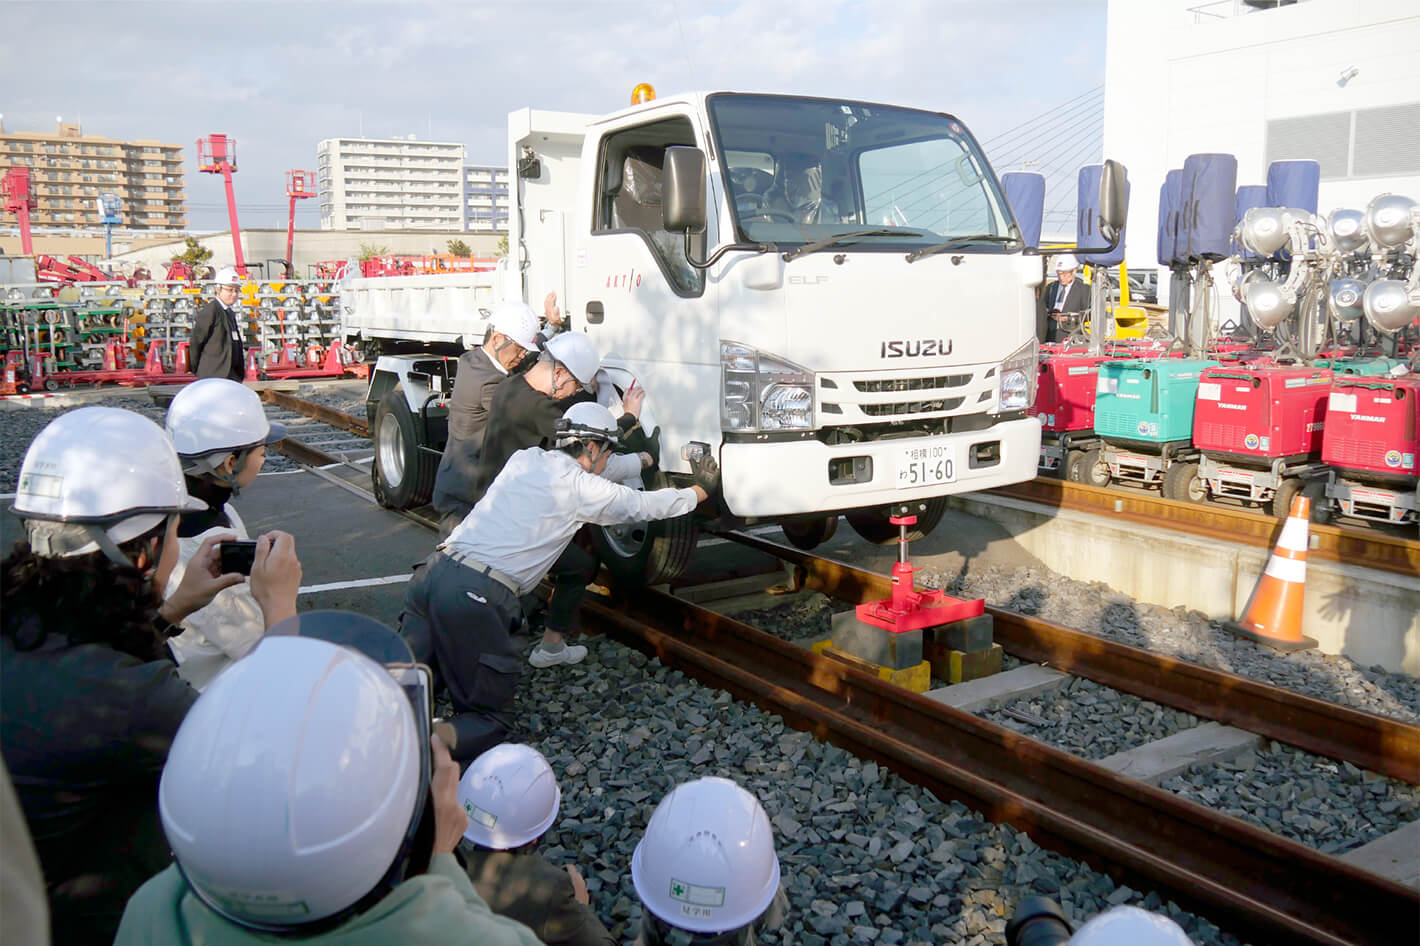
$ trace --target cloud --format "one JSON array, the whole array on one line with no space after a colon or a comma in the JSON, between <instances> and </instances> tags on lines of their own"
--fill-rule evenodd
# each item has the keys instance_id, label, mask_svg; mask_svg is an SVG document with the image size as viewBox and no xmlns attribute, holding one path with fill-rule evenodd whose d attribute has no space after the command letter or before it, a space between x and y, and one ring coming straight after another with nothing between
<instances>
[{"instance_id":1,"label":"cloud","mask_svg":"<svg viewBox=\"0 0 1420 946\"><path fill-rule=\"evenodd\" d=\"M191 223L199 229L227 226L220 184L195 170L195 139L219 131L238 139L240 167L235 186L244 225L285 225L284 170L313 167L320 139L364 133L372 137L414 134L465 143L470 161L501 164L506 158L506 114L522 106L601 114L626 106L632 85L649 80L663 94L696 89L789 92L886 102L953 112L985 140L1103 82L1105 0L1062 5L1041 0L777 0L660 0L586 0L579 2L524 1L516 3L4 3L8 26L0 43L0 109L10 130L48 130L56 114L83 121L87 133L181 143L186 149ZM74 68L54 69L55 44L16 39L52 35L56 13L64 18L63 57ZM315 200L298 204L301 226L317 226Z\"/></svg>"}]
</instances>

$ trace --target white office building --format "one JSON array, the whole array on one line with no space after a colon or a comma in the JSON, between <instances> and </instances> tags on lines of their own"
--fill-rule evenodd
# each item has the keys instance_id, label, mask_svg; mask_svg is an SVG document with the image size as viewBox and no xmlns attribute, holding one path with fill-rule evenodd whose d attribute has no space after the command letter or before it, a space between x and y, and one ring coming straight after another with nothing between
<instances>
[{"instance_id":1,"label":"white office building","mask_svg":"<svg viewBox=\"0 0 1420 946\"><path fill-rule=\"evenodd\" d=\"M322 140L318 146L317 180L322 230L464 230L464 146L460 143L420 141L412 135L407 139L338 138Z\"/></svg>"},{"instance_id":2,"label":"white office building","mask_svg":"<svg viewBox=\"0 0 1420 946\"><path fill-rule=\"evenodd\" d=\"M1338 207L1364 208L1371 198L1386 191L1420 199L1420 5L1411 0L1109 0L1103 154L1126 164L1132 188L1125 258L1134 272L1156 266L1157 209L1164 176L1192 153L1225 152L1238 157L1238 185L1265 184L1268 164L1280 159L1314 159L1322 166L1318 210L1323 215Z\"/></svg>"},{"instance_id":3,"label":"white office building","mask_svg":"<svg viewBox=\"0 0 1420 946\"><path fill-rule=\"evenodd\" d=\"M509 218L509 180L507 167L467 165L465 171L464 205L465 211L465 229L478 232L506 232Z\"/></svg>"}]
</instances>

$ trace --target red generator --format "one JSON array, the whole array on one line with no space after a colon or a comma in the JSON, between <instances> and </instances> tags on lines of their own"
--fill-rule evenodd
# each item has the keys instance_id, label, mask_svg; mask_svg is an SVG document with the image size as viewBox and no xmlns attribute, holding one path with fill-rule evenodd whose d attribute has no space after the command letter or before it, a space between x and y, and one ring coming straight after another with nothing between
<instances>
[{"instance_id":1,"label":"red generator","mask_svg":"<svg viewBox=\"0 0 1420 946\"><path fill-rule=\"evenodd\" d=\"M1041 360L1034 404L1028 413L1039 418L1043 427L1038 469L1040 474L1066 478L1071 464L1099 441L1094 432L1094 410L1099 364L1113 358L1108 355L1067 354L1047 356Z\"/></svg>"},{"instance_id":2,"label":"red generator","mask_svg":"<svg viewBox=\"0 0 1420 946\"><path fill-rule=\"evenodd\" d=\"M1197 463L1178 464L1172 483L1165 481L1165 495L1175 499L1198 502L1206 497L1235 499L1249 504L1270 505L1275 516L1287 517L1294 497L1301 492L1319 506L1325 490L1325 468L1321 460L1324 425L1333 374L1328 368L1242 364L1205 369L1196 396L1192 442L1201 455Z\"/></svg>"},{"instance_id":3,"label":"red generator","mask_svg":"<svg viewBox=\"0 0 1420 946\"><path fill-rule=\"evenodd\" d=\"M1327 426L1323 446L1323 459L1332 469L1325 493L1338 511L1347 516L1389 523L1420 523L1420 427L1420 378L1410 377L1394 379L1348 375L1334 382L1328 402Z\"/></svg>"}]
</instances>

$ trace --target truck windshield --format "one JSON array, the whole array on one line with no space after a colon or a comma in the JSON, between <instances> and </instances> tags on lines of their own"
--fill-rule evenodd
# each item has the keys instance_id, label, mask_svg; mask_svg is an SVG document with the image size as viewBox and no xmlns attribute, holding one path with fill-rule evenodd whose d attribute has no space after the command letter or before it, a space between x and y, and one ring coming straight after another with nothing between
<instances>
[{"instance_id":1,"label":"truck windshield","mask_svg":"<svg viewBox=\"0 0 1420 946\"><path fill-rule=\"evenodd\" d=\"M965 241L962 252L1001 252L1018 234L995 177L971 135L960 122L945 114L863 103L764 95L719 94L709 97L710 116L740 240L788 245L821 241L838 234L871 229L869 234L854 233L853 249L914 249L969 235L998 236L1001 240Z\"/></svg>"}]
</instances>

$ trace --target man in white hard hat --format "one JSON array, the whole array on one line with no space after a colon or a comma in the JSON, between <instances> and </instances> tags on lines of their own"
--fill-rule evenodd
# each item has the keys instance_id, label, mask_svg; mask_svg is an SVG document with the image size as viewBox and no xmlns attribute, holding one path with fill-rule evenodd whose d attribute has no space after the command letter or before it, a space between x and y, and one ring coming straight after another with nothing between
<instances>
[{"instance_id":1,"label":"man in white hard hat","mask_svg":"<svg viewBox=\"0 0 1420 946\"><path fill-rule=\"evenodd\" d=\"M530 354L538 350L540 322L532 309L522 302L506 302L495 305L489 315L484 344L460 356L449 410L448 437L437 473L431 502L441 517L440 536L445 538L472 508L473 480L494 394L500 384L518 370Z\"/></svg>"},{"instance_id":2,"label":"man in white hard hat","mask_svg":"<svg viewBox=\"0 0 1420 946\"><path fill-rule=\"evenodd\" d=\"M360 651L313 636L273 636L214 680L183 721L163 769L156 800L175 862L142 886L127 904L115 941L118 946L268 943L535 946L539 939L521 923L491 913L453 856L468 821L458 802L458 768L387 669Z\"/></svg>"},{"instance_id":3,"label":"man in white hard hat","mask_svg":"<svg viewBox=\"0 0 1420 946\"><path fill-rule=\"evenodd\" d=\"M1055 261L1056 280L1050 283L1045 290L1045 307L1050 321L1046 341L1051 342L1063 341L1068 337L1079 315L1089 309L1089 294L1084 284L1076 280L1077 260L1075 256L1067 253L1057 257Z\"/></svg>"},{"instance_id":4,"label":"man in white hard hat","mask_svg":"<svg viewBox=\"0 0 1420 946\"><path fill-rule=\"evenodd\" d=\"M205 509L184 514L178 521L179 557L173 573L176 584L204 541L217 534L248 540L246 526L229 500L254 481L265 463L267 447L285 438L285 427L267 420L259 395L245 385L223 378L208 378L186 385L170 403L164 425L183 465L188 494L207 504ZM179 675L200 692L221 670L253 649L269 625L286 617L278 614L271 621L256 601L247 582L222 590L208 605L184 618L181 632L167 644L179 666ZM267 536L287 535L273 530Z\"/></svg>"},{"instance_id":5,"label":"man in white hard hat","mask_svg":"<svg viewBox=\"0 0 1420 946\"><path fill-rule=\"evenodd\" d=\"M214 297L195 314L189 338L189 365L198 378L225 378L241 382L245 376L245 352L243 328L236 307L240 292L240 277L233 267L225 267L217 272L213 285Z\"/></svg>"},{"instance_id":6,"label":"man in white hard hat","mask_svg":"<svg viewBox=\"0 0 1420 946\"><path fill-rule=\"evenodd\" d=\"M591 908L585 881L573 864L561 869L535 852L541 839L556 820L562 796L554 772L544 756L531 746L506 742L483 753L467 768L459 784L459 800L470 819L460 848L470 880L494 912L528 925L547 946L614 946L615 941Z\"/></svg>"},{"instance_id":7,"label":"man in white hard hat","mask_svg":"<svg viewBox=\"0 0 1420 946\"><path fill-rule=\"evenodd\" d=\"M633 854L631 869L633 886L644 908L637 946L667 946L672 943L714 943L718 946L754 946L757 930L781 927L787 908L771 825L757 798L732 780L708 776L678 785L659 802Z\"/></svg>"},{"instance_id":8,"label":"man in white hard hat","mask_svg":"<svg viewBox=\"0 0 1420 946\"><path fill-rule=\"evenodd\" d=\"M417 660L429 664L448 691L457 715L450 720L459 733L456 750L461 759L471 759L506 738L511 728L513 700L522 662L524 616L520 598L533 590L558 560L584 522L606 525L671 518L689 513L717 487L719 471L711 457L695 463L695 486L640 492L603 477L618 438L617 420L601 404L579 403L566 410L550 449L533 446L513 454L476 507L414 574L407 591L399 626ZM547 629L528 661L540 668L580 662L587 654L586 647L567 645L550 615Z\"/></svg>"}]
</instances>

